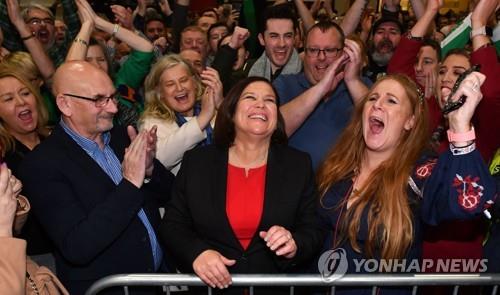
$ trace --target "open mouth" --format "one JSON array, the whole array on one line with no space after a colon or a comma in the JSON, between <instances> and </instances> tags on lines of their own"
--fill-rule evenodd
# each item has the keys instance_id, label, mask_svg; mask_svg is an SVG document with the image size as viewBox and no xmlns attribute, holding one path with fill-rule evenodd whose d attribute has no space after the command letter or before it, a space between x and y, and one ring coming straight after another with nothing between
<instances>
[{"instance_id":1,"label":"open mouth","mask_svg":"<svg viewBox=\"0 0 500 295\"><path fill-rule=\"evenodd\" d=\"M49 34L49 32L48 31L44 29L40 29L38 32L38 35L39 37L48 38Z\"/></svg>"},{"instance_id":2,"label":"open mouth","mask_svg":"<svg viewBox=\"0 0 500 295\"><path fill-rule=\"evenodd\" d=\"M32 121L32 111L30 110L24 110L18 114L18 117L21 121L26 122Z\"/></svg>"},{"instance_id":3,"label":"open mouth","mask_svg":"<svg viewBox=\"0 0 500 295\"><path fill-rule=\"evenodd\" d=\"M263 114L253 114L248 117L251 119L255 119L260 120L265 122L269 119L266 118L268 117Z\"/></svg>"},{"instance_id":4,"label":"open mouth","mask_svg":"<svg viewBox=\"0 0 500 295\"><path fill-rule=\"evenodd\" d=\"M371 132L375 134L379 134L384 130L385 124L381 118L374 116L370 116L369 121L369 127Z\"/></svg>"},{"instance_id":5,"label":"open mouth","mask_svg":"<svg viewBox=\"0 0 500 295\"><path fill-rule=\"evenodd\" d=\"M279 51L274 51L275 56L280 59L282 59L286 58L286 52L287 54L286 50L277 50Z\"/></svg>"},{"instance_id":6,"label":"open mouth","mask_svg":"<svg viewBox=\"0 0 500 295\"><path fill-rule=\"evenodd\" d=\"M188 96L185 92L184 94L176 95L175 98L176 101L182 103L187 101L188 100Z\"/></svg>"}]
</instances>

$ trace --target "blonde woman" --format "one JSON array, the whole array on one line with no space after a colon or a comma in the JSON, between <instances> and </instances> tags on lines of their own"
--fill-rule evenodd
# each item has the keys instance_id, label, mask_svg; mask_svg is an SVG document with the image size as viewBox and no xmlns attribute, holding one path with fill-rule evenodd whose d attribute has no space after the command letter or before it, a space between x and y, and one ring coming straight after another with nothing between
<instances>
[{"instance_id":1,"label":"blonde woman","mask_svg":"<svg viewBox=\"0 0 500 295\"><path fill-rule=\"evenodd\" d=\"M156 158L168 169L176 174L180 167L180 163L184 153L199 144L203 145L212 143L212 122L216 114L216 110L222 99L222 85L216 70L208 68L198 77L190 65L178 55L167 55L160 59L153 67L145 82L145 92L146 100L145 109L139 124L139 130L148 129L155 125L158 127L157 133L158 139L157 143Z\"/></svg>"},{"instance_id":2,"label":"blonde woman","mask_svg":"<svg viewBox=\"0 0 500 295\"><path fill-rule=\"evenodd\" d=\"M3 159L8 165L14 175L18 175L18 167L28 153L30 153L40 142L48 136L49 131L46 127L47 117L47 112L37 88L30 82L30 78L23 75L23 73L12 67L1 63L0 68L0 143ZM55 269L55 263L52 254L53 246L44 230L43 230L36 217L30 215L22 231L20 237L28 241L27 253L39 264L47 266L53 270Z\"/></svg>"},{"instance_id":3,"label":"blonde woman","mask_svg":"<svg viewBox=\"0 0 500 295\"><path fill-rule=\"evenodd\" d=\"M43 78L43 76L36 65L32 57L29 53L21 51L17 51L9 54L3 59L3 64L13 67L29 80L42 96L44 105L48 112L48 119L47 126L53 126L58 123L60 113L55 103L55 99L50 91L51 85L51 81Z\"/></svg>"}]
</instances>

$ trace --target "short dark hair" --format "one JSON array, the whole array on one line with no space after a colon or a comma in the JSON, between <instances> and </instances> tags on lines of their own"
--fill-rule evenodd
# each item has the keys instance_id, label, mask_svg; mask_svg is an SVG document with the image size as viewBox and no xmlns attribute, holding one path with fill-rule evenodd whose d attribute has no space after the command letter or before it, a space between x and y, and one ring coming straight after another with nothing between
<instances>
[{"instance_id":1,"label":"short dark hair","mask_svg":"<svg viewBox=\"0 0 500 295\"><path fill-rule=\"evenodd\" d=\"M437 61L440 62L441 60L441 48L440 44L436 41L435 40L426 38L423 43L422 46L428 46L435 50L437 55Z\"/></svg>"},{"instance_id":2,"label":"short dark hair","mask_svg":"<svg viewBox=\"0 0 500 295\"><path fill-rule=\"evenodd\" d=\"M234 144L235 135L234 116L238 102L242 93L247 86L255 82L264 82L271 86L276 96L277 112L277 127L271 137L271 143L287 145L287 138L285 130L284 120L279 110L279 99L277 95L277 92L271 83L265 78L252 76L239 81L238 83L234 85L225 97L219 109L216 119L214 133L214 140L216 145L222 147L229 147Z\"/></svg>"},{"instance_id":3,"label":"short dark hair","mask_svg":"<svg viewBox=\"0 0 500 295\"><path fill-rule=\"evenodd\" d=\"M229 27L226 23L222 22L217 22L211 25L210 26L207 32L208 40L210 36L210 32L215 28L221 27L225 27L227 29L228 33L230 32L230 28Z\"/></svg>"},{"instance_id":4,"label":"short dark hair","mask_svg":"<svg viewBox=\"0 0 500 295\"><path fill-rule=\"evenodd\" d=\"M319 29L320 31L324 33L330 29L334 29L338 31L341 37L341 45L344 46L345 40L345 35L341 27L336 23L332 21L320 21L312 26L307 32L304 38L304 46L308 45L307 44L307 39L311 31L315 29Z\"/></svg>"},{"instance_id":5,"label":"short dark hair","mask_svg":"<svg viewBox=\"0 0 500 295\"><path fill-rule=\"evenodd\" d=\"M271 6L266 8L263 13L260 24L259 29L259 33L264 33L267 28L267 21L271 19L287 19L291 21L293 25L293 30L295 34L298 27L298 18L294 12L288 4L281 4L279 5Z\"/></svg>"}]
</instances>

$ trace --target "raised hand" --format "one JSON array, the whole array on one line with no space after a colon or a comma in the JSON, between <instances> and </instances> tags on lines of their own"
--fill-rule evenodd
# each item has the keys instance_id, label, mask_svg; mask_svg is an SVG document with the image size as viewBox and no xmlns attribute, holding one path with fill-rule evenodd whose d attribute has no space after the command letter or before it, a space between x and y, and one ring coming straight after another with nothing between
<instances>
[{"instance_id":1,"label":"raised hand","mask_svg":"<svg viewBox=\"0 0 500 295\"><path fill-rule=\"evenodd\" d=\"M479 27L481 26L485 26L487 23L490 16L496 12L500 7L500 2L497 0L480 0L477 4L472 13L471 18L471 22Z\"/></svg>"},{"instance_id":2,"label":"raised hand","mask_svg":"<svg viewBox=\"0 0 500 295\"><path fill-rule=\"evenodd\" d=\"M449 122L450 130L456 133L463 133L469 131L472 117L474 114L476 108L483 96L480 89L481 85L484 83L486 76L479 72L473 72L464 79L455 93L451 100L456 101L462 96L466 96L465 103L461 107L456 110L451 112L447 115Z\"/></svg>"},{"instance_id":3,"label":"raised hand","mask_svg":"<svg viewBox=\"0 0 500 295\"><path fill-rule=\"evenodd\" d=\"M146 176L151 176L154 168L154 158L156 157L157 135L157 127L158 126L154 125L147 131L146 136L146 165L145 163L146 170L145 172Z\"/></svg>"},{"instance_id":4,"label":"raised hand","mask_svg":"<svg viewBox=\"0 0 500 295\"><path fill-rule=\"evenodd\" d=\"M78 15L83 26L85 24L91 26L89 27L93 28L95 24L95 18L94 20L95 15L92 10L89 10L87 5L82 4L82 1L78 0L75 1L78 9Z\"/></svg>"},{"instance_id":5,"label":"raised hand","mask_svg":"<svg viewBox=\"0 0 500 295\"><path fill-rule=\"evenodd\" d=\"M240 48L248 38L249 38L250 34L248 29L242 27L236 26L234 29L233 33L230 40L229 45L231 48L236 49Z\"/></svg>"},{"instance_id":6,"label":"raised hand","mask_svg":"<svg viewBox=\"0 0 500 295\"><path fill-rule=\"evenodd\" d=\"M25 25L24 19L22 17L20 11L18 0L6 0L7 8L8 15L11 22L13 24L18 28L19 25Z\"/></svg>"},{"instance_id":7,"label":"raised hand","mask_svg":"<svg viewBox=\"0 0 500 295\"><path fill-rule=\"evenodd\" d=\"M221 289L226 288L232 283L231 278L226 266L233 266L236 262L235 260L231 260L225 257L218 252L214 250L206 250L199 255L193 262L193 269L200 278L205 283L213 288L217 287Z\"/></svg>"},{"instance_id":8,"label":"raised hand","mask_svg":"<svg viewBox=\"0 0 500 295\"><path fill-rule=\"evenodd\" d=\"M348 55L348 60L345 65L344 76L344 81L349 81L357 79L360 79L360 74L363 63L361 53L361 48L358 43L354 41L349 39L345 39L344 52Z\"/></svg>"},{"instance_id":9,"label":"raised hand","mask_svg":"<svg viewBox=\"0 0 500 295\"><path fill-rule=\"evenodd\" d=\"M201 73L201 75L202 83L208 88L210 88L213 92L213 100L215 104L215 108L218 108L222 102L223 96L223 88L222 83L220 80L219 73L214 68L208 67Z\"/></svg>"},{"instance_id":10,"label":"raised hand","mask_svg":"<svg viewBox=\"0 0 500 295\"><path fill-rule=\"evenodd\" d=\"M16 196L13 190L13 185L11 181L11 173L4 162L0 166L0 237L12 237L13 223L17 206Z\"/></svg>"},{"instance_id":11,"label":"raised hand","mask_svg":"<svg viewBox=\"0 0 500 295\"><path fill-rule=\"evenodd\" d=\"M437 74L435 71L431 71L425 76L424 93L425 98L430 98L434 96L435 98L436 94L436 90Z\"/></svg>"},{"instance_id":12,"label":"raised hand","mask_svg":"<svg viewBox=\"0 0 500 295\"><path fill-rule=\"evenodd\" d=\"M341 68L347 63L349 58L346 53L342 53L342 55L338 58L333 63L329 65L327 70L323 78L319 82L318 84L324 96L334 90L343 79L344 77L344 72Z\"/></svg>"},{"instance_id":13,"label":"raised hand","mask_svg":"<svg viewBox=\"0 0 500 295\"><path fill-rule=\"evenodd\" d=\"M291 233L285 227L275 225L271 227L268 231L263 231L259 232L259 236L265 241L268 248L272 251L278 256L283 256L290 259L296 255L297 250L297 246L293 237Z\"/></svg>"},{"instance_id":14,"label":"raised hand","mask_svg":"<svg viewBox=\"0 0 500 295\"><path fill-rule=\"evenodd\" d=\"M133 21L132 10L129 8L125 8L124 6L118 5L111 5L110 7L112 12L113 12L115 18L115 22L116 22L125 28L130 29L128 30L133 30Z\"/></svg>"},{"instance_id":15,"label":"raised hand","mask_svg":"<svg viewBox=\"0 0 500 295\"><path fill-rule=\"evenodd\" d=\"M147 136L149 131L145 130L142 131L138 134L132 126L128 126L127 131L129 136L131 140L131 143L127 149L126 147L124 159L122 163L122 171L123 177L139 188L142 186L144 179L146 175L146 169L148 142Z\"/></svg>"}]
</instances>

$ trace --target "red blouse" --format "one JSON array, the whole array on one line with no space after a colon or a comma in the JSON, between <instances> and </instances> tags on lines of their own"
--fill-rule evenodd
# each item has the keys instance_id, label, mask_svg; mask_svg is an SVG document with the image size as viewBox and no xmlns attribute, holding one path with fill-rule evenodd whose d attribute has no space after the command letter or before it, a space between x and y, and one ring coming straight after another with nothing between
<instances>
[{"instance_id":1,"label":"red blouse","mask_svg":"<svg viewBox=\"0 0 500 295\"><path fill-rule=\"evenodd\" d=\"M226 213L230 224L237 238L244 249L246 250L252 239L259 225L263 211L265 187L266 165L248 170L248 175L246 175L245 169L228 164L227 190L226 199Z\"/></svg>"}]
</instances>

